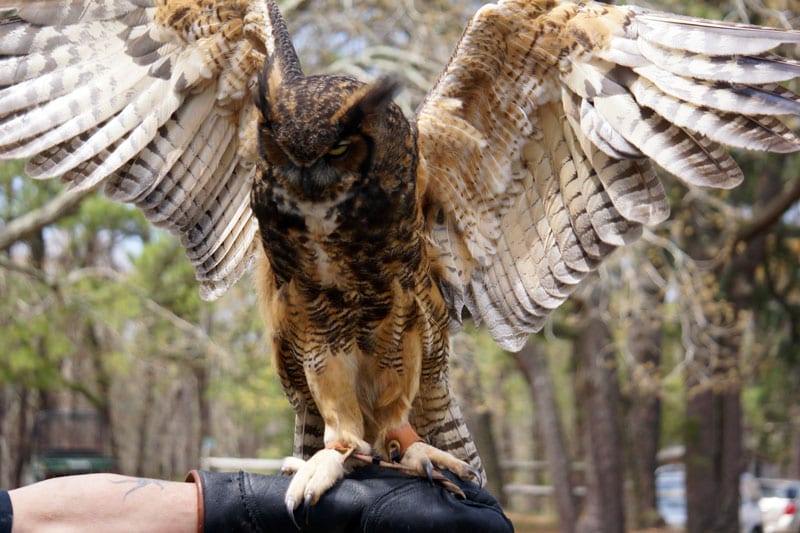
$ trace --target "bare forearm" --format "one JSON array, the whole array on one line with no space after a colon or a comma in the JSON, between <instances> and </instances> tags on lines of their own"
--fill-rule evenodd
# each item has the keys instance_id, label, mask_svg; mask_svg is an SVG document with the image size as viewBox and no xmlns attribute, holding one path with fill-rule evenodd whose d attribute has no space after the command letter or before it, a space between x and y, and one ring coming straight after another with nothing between
<instances>
[{"instance_id":1,"label":"bare forearm","mask_svg":"<svg viewBox=\"0 0 800 533\"><path fill-rule=\"evenodd\" d=\"M124 532L128 531L147 532L197 532L197 492L194 484L130 477L113 474L88 474L52 479L10 491L14 514L13 533L58 531L63 532L107 531Z\"/></svg>"}]
</instances>

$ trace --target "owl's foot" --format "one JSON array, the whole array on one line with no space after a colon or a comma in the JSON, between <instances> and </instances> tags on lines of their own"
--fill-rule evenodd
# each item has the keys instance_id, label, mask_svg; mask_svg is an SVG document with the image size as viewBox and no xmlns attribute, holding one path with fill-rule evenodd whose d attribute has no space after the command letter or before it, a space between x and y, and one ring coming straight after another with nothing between
<instances>
[{"instance_id":1,"label":"owl's foot","mask_svg":"<svg viewBox=\"0 0 800 533\"><path fill-rule=\"evenodd\" d=\"M478 469L446 452L420 441L412 444L405 450L399 463L420 476L424 476L433 481L433 471L434 467L448 470L464 481L474 480L479 486L483 484L482 475Z\"/></svg>"},{"instance_id":2,"label":"owl's foot","mask_svg":"<svg viewBox=\"0 0 800 533\"><path fill-rule=\"evenodd\" d=\"M356 453L351 454L353 458L366 464L371 464L403 472L409 475L427 478L432 483L436 482L450 492L462 499L466 498L462 489L441 473L440 468L447 468L464 480L474 479L477 484L482 485L483 481L480 471L474 467L461 461L449 454L422 442L415 442L415 447L410 455L406 455L398 462L385 461L378 456L372 456Z\"/></svg>"},{"instance_id":3,"label":"owl's foot","mask_svg":"<svg viewBox=\"0 0 800 533\"><path fill-rule=\"evenodd\" d=\"M340 479L345 475L345 462L356 448L352 447L345 447L337 444L318 451L306 461L293 457L286 458L282 467L282 474L295 474L286 491L285 501L286 509L296 526L294 512L302 501L307 506L316 504L320 497Z\"/></svg>"},{"instance_id":4,"label":"owl's foot","mask_svg":"<svg viewBox=\"0 0 800 533\"><path fill-rule=\"evenodd\" d=\"M480 471L476 468L446 452L425 443L419 436L410 424L406 423L397 429L388 432L386 436L386 448L389 458L389 462L357 453L353 454L354 458L362 461L402 471L408 474L426 478L432 482L436 481L448 490L460 497L464 497L463 491L438 470L447 469L465 481L472 479L479 485L483 485L483 479Z\"/></svg>"},{"instance_id":5,"label":"owl's foot","mask_svg":"<svg viewBox=\"0 0 800 533\"><path fill-rule=\"evenodd\" d=\"M478 485L482 485L483 480L479 470L465 462L458 459L452 455L433 446L426 444L409 423L405 423L400 427L387 433L386 438L386 446L391 460L399 463L418 475L426 477L432 481L433 466L447 469L465 481L474 478Z\"/></svg>"},{"instance_id":6,"label":"owl's foot","mask_svg":"<svg viewBox=\"0 0 800 533\"><path fill-rule=\"evenodd\" d=\"M294 477L290 483L285 498L287 510L291 513L298 507L301 501L312 505L316 503L321 495L326 491L337 481L343 477L345 472L344 463L349 456L353 449L351 448L343 452L336 449L324 449L317 452L306 461L297 460L303 464L295 461L285 462L283 469L284 473L291 473L294 469Z\"/></svg>"}]
</instances>

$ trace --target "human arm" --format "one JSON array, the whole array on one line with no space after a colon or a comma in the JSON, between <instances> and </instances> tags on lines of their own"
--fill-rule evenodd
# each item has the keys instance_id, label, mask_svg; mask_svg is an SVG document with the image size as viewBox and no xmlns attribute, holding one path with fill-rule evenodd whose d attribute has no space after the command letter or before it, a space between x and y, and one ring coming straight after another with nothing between
<instances>
[{"instance_id":1,"label":"human arm","mask_svg":"<svg viewBox=\"0 0 800 533\"><path fill-rule=\"evenodd\" d=\"M35 532L44 533L57 531L61 533L93 531L138 532L192 533L198 530L196 489L193 484L102 473L71 476L51 479L9 491L13 508L13 533Z\"/></svg>"},{"instance_id":2,"label":"human arm","mask_svg":"<svg viewBox=\"0 0 800 533\"><path fill-rule=\"evenodd\" d=\"M261 531L294 533L297 529L286 509L283 499L290 478L285 476L193 471L185 483L130 477L113 474L90 474L52 479L10 491L14 514L13 533L92 531L180 532ZM357 469L336 485L313 506L301 505L293 517L304 531L334 533L357 531L391 532L412 530L417 532L450 530L467 533L471 531L485 533L513 531L512 526L493 497L476 485L446 474L463 492L466 498L460 499L443 487L423 479L375 466L366 466Z\"/></svg>"}]
</instances>

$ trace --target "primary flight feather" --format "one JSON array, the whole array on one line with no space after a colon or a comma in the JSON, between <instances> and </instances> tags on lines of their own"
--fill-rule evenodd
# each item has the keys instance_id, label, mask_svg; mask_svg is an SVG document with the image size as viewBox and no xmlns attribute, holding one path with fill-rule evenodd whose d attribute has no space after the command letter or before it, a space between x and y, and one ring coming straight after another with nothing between
<instances>
[{"instance_id":1,"label":"primary flight feather","mask_svg":"<svg viewBox=\"0 0 800 533\"><path fill-rule=\"evenodd\" d=\"M481 471L480 459L446 380L450 329L466 309L505 349L516 350L613 250L638 238L643 226L665 221L670 207L652 161L691 185L730 188L742 181L741 171L723 146L785 153L800 150L800 139L776 116L800 114L800 97L779 84L800 76L800 64L772 53L779 44L800 44L799 32L681 17L632 7L550 0L505 0L483 6L469 22L449 62L412 120L391 102L399 83L389 76L368 84L340 76L305 76L275 2L265 0L0 0L0 113L0 158L28 158L28 173L35 178L61 177L75 188L100 187L109 198L139 206L149 220L177 235L194 267L203 298L217 298L255 262L260 305L273 337L273 361L296 415L295 453L309 461L300 463L285 500L291 510L303 499L313 502L340 477L350 451L396 459L424 476L434 463L466 478Z\"/></svg>"}]
</instances>

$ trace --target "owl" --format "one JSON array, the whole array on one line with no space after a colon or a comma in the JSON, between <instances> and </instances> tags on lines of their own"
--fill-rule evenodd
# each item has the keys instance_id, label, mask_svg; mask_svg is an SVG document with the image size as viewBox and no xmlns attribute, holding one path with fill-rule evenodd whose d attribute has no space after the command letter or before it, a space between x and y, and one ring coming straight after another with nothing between
<instances>
[{"instance_id":1,"label":"owl","mask_svg":"<svg viewBox=\"0 0 800 533\"><path fill-rule=\"evenodd\" d=\"M392 102L401 82L390 74L365 83L344 76L305 76L275 0L0 0L5 13L0 31L0 158L28 158L27 172L34 178L60 177L76 189L100 189L108 198L137 205L151 222L176 234L185 248L205 299L214 299L252 269L261 310L272 338L272 362L296 415L294 476L285 498L290 513L303 501L313 504L358 457L378 455L424 477L445 468L465 479L481 480L481 462L448 384L449 335L466 314L484 325L502 348L515 351L607 256L668 216L670 208L654 162L690 185L731 189L743 176L724 146L785 153L800 150L800 141L776 115L800 115L800 97L779 84L800 75L800 64L771 53L778 44L800 44L800 33L670 15L641 8L564 0L505 0L485 5L472 16L448 63L412 118Z\"/></svg>"}]
</instances>

